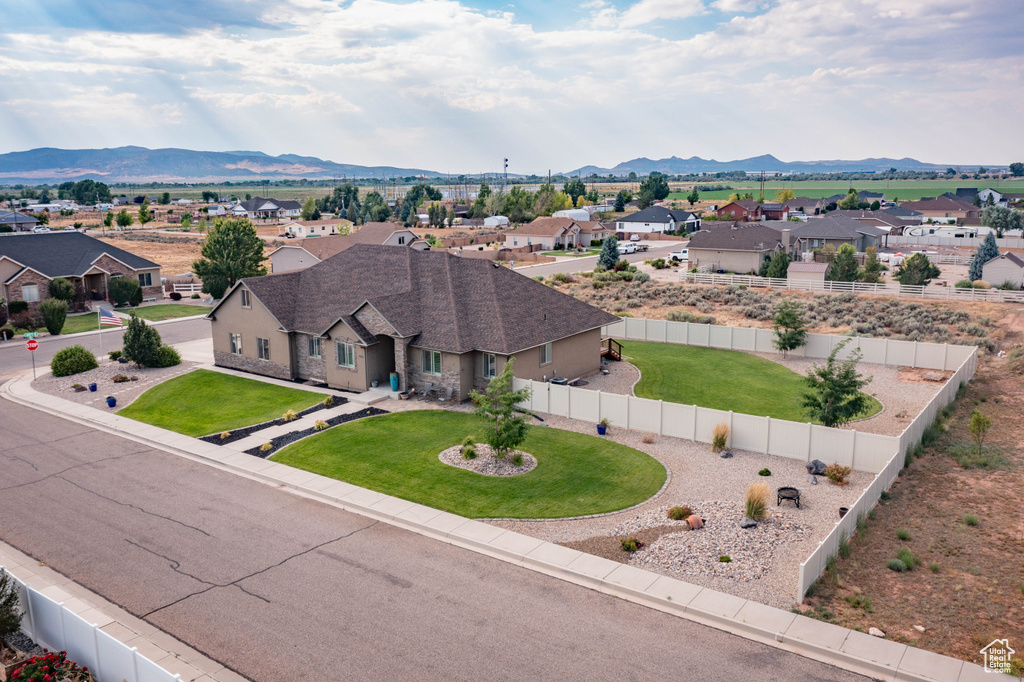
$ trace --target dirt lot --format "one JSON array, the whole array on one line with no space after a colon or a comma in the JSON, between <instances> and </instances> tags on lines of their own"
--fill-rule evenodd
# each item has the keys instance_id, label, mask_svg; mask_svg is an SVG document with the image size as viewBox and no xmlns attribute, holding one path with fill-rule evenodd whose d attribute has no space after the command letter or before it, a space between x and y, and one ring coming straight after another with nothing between
<instances>
[{"instance_id":1,"label":"dirt lot","mask_svg":"<svg viewBox=\"0 0 1024 682\"><path fill-rule=\"evenodd\" d=\"M959 401L941 437L899 477L890 492L891 499L881 502L864 529L852 540L850 557L838 559L834 579L823 578L821 591L802 608L826 620L863 631L876 626L892 639L982 664L979 650L994 639L1009 637L1019 653L1024 643L1024 520L1018 495L1024 488L1024 449L1019 438L1024 426L1024 386L1019 375L1007 372L1007 360L992 357L981 365L978 375ZM975 408L995 420L987 441L1001 449L1007 462L994 468L962 468L948 453L952 444L971 439L966 426ZM902 547L907 547L922 563L909 572L899 573L886 567ZM865 597L870 600L870 612L853 604ZM910 539L904 542L896 536L901 529L909 531ZM969 514L977 516L977 525L969 525L965 518ZM1024 673L1024 658L1018 658L1017 674Z\"/></svg>"},{"instance_id":2,"label":"dirt lot","mask_svg":"<svg viewBox=\"0 0 1024 682\"><path fill-rule=\"evenodd\" d=\"M110 238L101 238L104 242L160 264L163 276L174 275L191 271L193 262L200 257L200 237L168 237L166 242L143 241L138 239Z\"/></svg>"}]
</instances>

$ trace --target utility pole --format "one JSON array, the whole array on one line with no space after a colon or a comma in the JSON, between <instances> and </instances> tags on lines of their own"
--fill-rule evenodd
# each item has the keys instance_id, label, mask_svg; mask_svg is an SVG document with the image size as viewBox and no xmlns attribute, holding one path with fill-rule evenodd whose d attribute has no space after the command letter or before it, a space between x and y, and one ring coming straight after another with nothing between
<instances>
[{"instance_id":1,"label":"utility pole","mask_svg":"<svg viewBox=\"0 0 1024 682\"><path fill-rule=\"evenodd\" d=\"M503 194L507 192L507 178L508 158L504 158L504 173L502 189Z\"/></svg>"}]
</instances>

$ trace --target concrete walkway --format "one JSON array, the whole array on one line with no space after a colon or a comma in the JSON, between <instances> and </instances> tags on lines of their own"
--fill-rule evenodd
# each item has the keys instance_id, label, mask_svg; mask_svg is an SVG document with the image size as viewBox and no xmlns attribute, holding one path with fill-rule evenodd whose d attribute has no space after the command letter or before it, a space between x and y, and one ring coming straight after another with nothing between
<instances>
[{"instance_id":1,"label":"concrete walkway","mask_svg":"<svg viewBox=\"0 0 1024 682\"><path fill-rule=\"evenodd\" d=\"M351 401L338 406L316 411L291 422L263 429L243 439L229 443L223 446L238 452L243 452L285 435L313 428L316 422L320 420L326 421L335 417L360 411L366 408L365 404Z\"/></svg>"},{"instance_id":2,"label":"concrete walkway","mask_svg":"<svg viewBox=\"0 0 1024 682\"><path fill-rule=\"evenodd\" d=\"M885 640L615 562L377 492L214 445L35 391L29 374L7 382L1 389L5 398L157 448L271 484L370 518L642 605L878 679L920 680L931 682L966 682L990 679L979 666L889 640Z\"/></svg>"}]
</instances>

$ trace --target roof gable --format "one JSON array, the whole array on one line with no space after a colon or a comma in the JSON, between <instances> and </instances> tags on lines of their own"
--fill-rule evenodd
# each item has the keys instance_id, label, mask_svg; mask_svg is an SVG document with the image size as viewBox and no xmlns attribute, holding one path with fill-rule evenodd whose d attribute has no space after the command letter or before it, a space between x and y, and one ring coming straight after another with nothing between
<instances>
[{"instance_id":1,"label":"roof gable","mask_svg":"<svg viewBox=\"0 0 1024 682\"><path fill-rule=\"evenodd\" d=\"M81 276L90 269L95 261L105 254L132 270L147 269L160 269L160 265L102 241L78 232L60 231L51 233L0 235L0 256L5 256L21 264L29 266L50 278L61 276Z\"/></svg>"}]
</instances>

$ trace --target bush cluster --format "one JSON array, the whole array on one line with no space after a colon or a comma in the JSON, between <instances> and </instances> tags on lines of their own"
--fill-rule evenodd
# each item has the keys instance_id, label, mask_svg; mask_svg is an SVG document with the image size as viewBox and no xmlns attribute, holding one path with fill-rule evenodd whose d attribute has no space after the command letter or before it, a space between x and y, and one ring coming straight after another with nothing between
<instances>
[{"instance_id":1,"label":"bush cluster","mask_svg":"<svg viewBox=\"0 0 1024 682\"><path fill-rule=\"evenodd\" d=\"M80 345L74 345L59 350L52 359L50 365L53 376L58 377L69 376L98 368L98 363L93 353Z\"/></svg>"}]
</instances>

